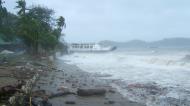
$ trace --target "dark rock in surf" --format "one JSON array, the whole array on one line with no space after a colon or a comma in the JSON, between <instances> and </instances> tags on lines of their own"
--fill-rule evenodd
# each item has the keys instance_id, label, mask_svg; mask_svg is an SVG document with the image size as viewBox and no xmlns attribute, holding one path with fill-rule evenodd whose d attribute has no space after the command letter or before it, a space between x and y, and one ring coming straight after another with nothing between
<instances>
[{"instance_id":1,"label":"dark rock in surf","mask_svg":"<svg viewBox=\"0 0 190 106\"><path fill-rule=\"evenodd\" d=\"M97 88L95 89L78 89L77 94L77 95L82 96L87 96L100 95L105 95L106 94L106 90L104 89Z\"/></svg>"}]
</instances>

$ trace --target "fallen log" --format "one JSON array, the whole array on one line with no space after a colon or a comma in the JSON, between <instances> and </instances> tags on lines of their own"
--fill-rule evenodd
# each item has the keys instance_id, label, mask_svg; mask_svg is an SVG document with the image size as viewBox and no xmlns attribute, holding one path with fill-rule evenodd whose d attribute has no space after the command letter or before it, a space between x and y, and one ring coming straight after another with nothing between
<instances>
[{"instance_id":1,"label":"fallen log","mask_svg":"<svg viewBox=\"0 0 190 106\"><path fill-rule=\"evenodd\" d=\"M100 95L105 95L106 91L106 89L99 88L93 89L80 89L82 88L78 89L77 94L79 96L87 96Z\"/></svg>"},{"instance_id":2,"label":"fallen log","mask_svg":"<svg viewBox=\"0 0 190 106\"><path fill-rule=\"evenodd\" d=\"M11 85L6 85L8 86L5 86L1 88L0 89L0 97L1 99L5 97L13 95L15 92L19 91L17 88Z\"/></svg>"},{"instance_id":3,"label":"fallen log","mask_svg":"<svg viewBox=\"0 0 190 106\"><path fill-rule=\"evenodd\" d=\"M65 101L65 104L71 104L72 105L77 103L74 101Z\"/></svg>"},{"instance_id":4,"label":"fallen log","mask_svg":"<svg viewBox=\"0 0 190 106\"><path fill-rule=\"evenodd\" d=\"M76 95L76 93L72 92L62 92L60 93L56 93L49 96L50 99L57 97L69 95Z\"/></svg>"}]
</instances>

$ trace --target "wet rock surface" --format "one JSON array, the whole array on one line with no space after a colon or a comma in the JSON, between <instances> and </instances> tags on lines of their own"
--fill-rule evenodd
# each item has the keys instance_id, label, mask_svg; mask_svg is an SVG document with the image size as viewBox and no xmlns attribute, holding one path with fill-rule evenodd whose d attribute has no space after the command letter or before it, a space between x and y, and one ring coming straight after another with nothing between
<instances>
[{"instance_id":1,"label":"wet rock surface","mask_svg":"<svg viewBox=\"0 0 190 106\"><path fill-rule=\"evenodd\" d=\"M97 73L95 74L91 74L84 72L75 66L61 63L57 68L49 66L48 64L43 62L26 61L22 61L11 64L5 64L0 67L0 92L1 102L7 102L9 97L17 93L17 100L22 99L24 93L26 88L22 89L22 85L25 85L27 81L32 79L36 73L41 75L34 87L32 91L32 102L33 106L39 106L37 105L48 106L68 106L72 105L79 106L108 106L106 105L115 106L144 106L144 104L151 106L190 106L190 102L189 97L182 98L178 97L174 98L174 97L167 96L168 92L171 92L172 89L164 88L155 83L122 83L122 81L118 79L107 80L103 78L109 78L111 75L102 75ZM111 84L117 84L129 93L126 96L130 98L124 98L119 92L118 94L118 89L113 88ZM28 106L30 98L28 96L24 97L24 102L21 106ZM173 91L176 92L183 92L190 95L190 91L182 89L181 91ZM142 103L133 102L130 100L137 101ZM139 98L132 99L136 96ZM146 102L151 100L151 103ZM8 100L15 100L13 98ZM15 103L19 105L19 102Z\"/></svg>"},{"instance_id":2,"label":"wet rock surface","mask_svg":"<svg viewBox=\"0 0 190 106\"><path fill-rule=\"evenodd\" d=\"M144 106L143 104L135 103L137 102L132 102L125 98L113 88L109 85L108 81L100 79L97 78L97 74L95 77L91 74L84 72L77 67L75 66L61 63L61 66L57 65L58 69L55 70L49 73L45 76L42 76L37 82L34 88L33 87L33 92L39 91L41 90L45 90L44 95L47 95L49 98L50 104L51 102L53 106L68 106L72 105L79 106L108 106L106 105L115 106ZM43 98L40 96L36 96L36 98Z\"/></svg>"},{"instance_id":3,"label":"wet rock surface","mask_svg":"<svg viewBox=\"0 0 190 106\"><path fill-rule=\"evenodd\" d=\"M190 106L190 91L186 89L179 87L181 86L171 87L164 87L153 82L147 83L133 83L129 82L129 83L119 80L113 80L112 82L113 86L119 86L118 90L121 92L124 92L123 96L124 95L125 97L129 97L129 99L133 101L137 101L141 103L145 104L148 106Z\"/></svg>"}]
</instances>

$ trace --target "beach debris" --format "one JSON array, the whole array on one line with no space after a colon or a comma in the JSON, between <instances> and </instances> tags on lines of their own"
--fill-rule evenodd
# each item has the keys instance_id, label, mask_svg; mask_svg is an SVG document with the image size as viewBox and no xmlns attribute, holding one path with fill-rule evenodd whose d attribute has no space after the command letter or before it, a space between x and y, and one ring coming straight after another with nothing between
<instances>
[{"instance_id":1,"label":"beach debris","mask_svg":"<svg viewBox=\"0 0 190 106\"><path fill-rule=\"evenodd\" d=\"M17 91L18 91L16 87L12 85L8 85L3 87L0 89L0 95L7 94L13 94Z\"/></svg>"},{"instance_id":2,"label":"beach debris","mask_svg":"<svg viewBox=\"0 0 190 106\"><path fill-rule=\"evenodd\" d=\"M9 98L9 103L11 104L15 104L16 97L14 96Z\"/></svg>"},{"instance_id":3,"label":"beach debris","mask_svg":"<svg viewBox=\"0 0 190 106\"><path fill-rule=\"evenodd\" d=\"M58 87L57 91L66 92L70 91L69 90L69 88L65 86L62 86Z\"/></svg>"},{"instance_id":4,"label":"beach debris","mask_svg":"<svg viewBox=\"0 0 190 106\"><path fill-rule=\"evenodd\" d=\"M29 100L29 96L24 95L23 93L16 93L14 96L10 97L8 101L10 105L8 106L28 106Z\"/></svg>"},{"instance_id":5,"label":"beach debris","mask_svg":"<svg viewBox=\"0 0 190 106\"><path fill-rule=\"evenodd\" d=\"M140 83L128 84L126 88L128 91L128 96L129 94L132 99L136 98L135 99L135 100L141 103L147 103L145 102L152 100L150 101L155 101L155 98L160 97L158 96L164 95L168 92L166 88L162 87L157 84L153 82L149 83Z\"/></svg>"},{"instance_id":6,"label":"beach debris","mask_svg":"<svg viewBox=\"0 0 190 106\"><path fill-rule=\"evenodd\" d=\"M159 87L156 83L151 83L143 84L137 83L135 84L129 84L127 87L127 89L131 91L140 90L140 88L143 92L144 91L150 95L158 95L164 93L163 91L166 89L164 88Z\"/></svg>"},{"instance_id":7,"label":"beach debris","mask_svg":"<svg viewBox=\"0 0 190 106\"><path fill-rule=\"evenodd\" d=\"M38 97L45 96L46 92L45 90L39 90L32 92L32 94L33 97Z\"/></svg>"},{"instance_id":8,"label":"beach debris","mask_svg":"<svg viewBox=\"0 0 190 106\"><path fill-rule=\"evenodd\" d=\"M55 93L50 95L49 98L51 98L52 100L52 98L64 96L69 95L77 95L75 94L77 93L73 92L67 91L69 92L61 92Z\"/></svg>"},{"instance_id":9,"label":"beach debris","mask_svg":"<svg viewBox=\"0 0 190 106\"><path fill-rule=\"evenodd\" d=\"M116 93L116 89L112 88L111 86L108 90L108 92L112 93Z\"/></svg>"},{"instance_id":10,"label":"beach debris","mask_svg":"<svg viewBox=\"0 0 190 106\"><path fill-rule=\"evenodd\" d=\"M0 88L0 98L1 98L7 95L12 95L16 93L18 91L20 91L21 87L26 83L22 80L18 80L18 82L16 84L12 85L7 85Z\"/></svg>"},{"instance_id":11,"label":"beach debris","mask_svg":"<svg viewBox=\"0 0 190 106\"><path fill-rule=\"evenodd\" d=\"M82 96L86 96L99 95L105 95L106 93L106 89L101 88L87 89L83 89L79 88L77 91L77 95Z\"/></svg>"},{"instance_id":12,"label":"beach debris","mask_svg":"<svg viewBox=\"0 0 190 106\"><path fill-rule=\"evenodd\" d=\"M49 101L47 96L45 96L44 98L43 96L43 100L40 102L40 106L52 106L52 105Z\"/></svg>"}]
</instances>

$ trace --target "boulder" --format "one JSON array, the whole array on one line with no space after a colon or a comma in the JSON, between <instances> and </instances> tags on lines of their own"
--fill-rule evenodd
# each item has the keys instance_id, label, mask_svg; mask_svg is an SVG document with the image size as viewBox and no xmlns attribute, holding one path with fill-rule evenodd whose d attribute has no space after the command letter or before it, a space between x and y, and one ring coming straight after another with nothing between
<instances>
[{"instance_id":1,"label":"boulder","mask_svg":"<svg viewBox=\"0 0 190 106\"><path fill-rule=\"evenodd\" d=\"M101 88L87 89L81 89L81 88L77 90L77 95L82 96L87 96L100 95L105 95L106 91L106 90Z\"/></svg>"}]
</instances>

